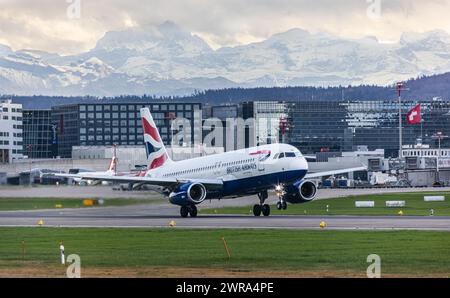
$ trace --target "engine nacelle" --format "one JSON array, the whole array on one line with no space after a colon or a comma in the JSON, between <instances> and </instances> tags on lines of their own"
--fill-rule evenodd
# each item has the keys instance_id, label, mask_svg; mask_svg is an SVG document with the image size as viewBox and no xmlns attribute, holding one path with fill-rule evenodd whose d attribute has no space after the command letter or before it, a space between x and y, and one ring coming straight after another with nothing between
<instances>
[{"instance_id":1,"label":"engine nacelle","mask_svg":"<svg viewBox=\"0 0 450 298\"><path fill-rule=\"evenodd\" d=\"M181 185L174 190L169 196L169 201L173 204L181 206L191 205L192 204L196 205L202 203L206 199L207 193L206 189L204 185L200 183L187 183Z\"/></svg>"},{"instance_id":2,"label":"engine nacelle","mask_svg":"<svg viewBox=\"0 0 450 298\"><path fill-rule=\"evenodd\" d=\"M310 202L314 200L316 196L317 192L317 187L313 182L306 180L301 180L285 188L286 193L285 198L286 201L292 204L300 204Z\"/></svg>"}]
</instances>

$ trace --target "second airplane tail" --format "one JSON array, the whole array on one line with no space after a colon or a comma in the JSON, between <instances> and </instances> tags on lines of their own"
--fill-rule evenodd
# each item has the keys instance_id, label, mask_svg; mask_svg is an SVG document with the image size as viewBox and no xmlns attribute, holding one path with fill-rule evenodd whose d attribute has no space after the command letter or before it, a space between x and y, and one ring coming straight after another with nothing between
<instances>
[{"instance_id":1,"label":"second airplane tail","mask_svg":"<svg viewBox=\"0 0 450 298\"><path fill-rule=\"evenodd\" d=\"M166 164L171 162L171 160L164 145L158 130L151 114L149 108L143 108L139 111L141 112L142 123L144 136L144 140L147 156L148 166L148 170L152 170L166 165Z\"/></svg>"},{"instance_id":2,"label":"second airplane tail","mask_svg":"<svg viewBox=\"0 0 450 298\"><path fill-rule=\"evenodd\" d=\"M113 175L116 173L117 161L117 160L116 156L113 156L110 163L107 173Z\"/></svg>"}]
</instances>

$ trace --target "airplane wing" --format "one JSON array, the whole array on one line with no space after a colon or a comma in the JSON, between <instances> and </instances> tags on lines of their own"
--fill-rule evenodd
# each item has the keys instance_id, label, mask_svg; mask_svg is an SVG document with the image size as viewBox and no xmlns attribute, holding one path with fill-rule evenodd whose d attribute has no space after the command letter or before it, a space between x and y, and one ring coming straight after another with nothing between
<instances>
[{"instance_id":1,"label":"airplane wing","mask_svg":"<svg viewBox=\"0 0 450 298\"><path fill-rule=\"evenodd\" d=\"M76 175L72 174L57 174L54 176L65 178L77 178L85 180L94 180L110 182L125 183L136 183L152 185L170 188L173 188L178 185L186 183L199 183L204 184L208 188L219 187L223 186L223 181L216 179L185 179L165 178L161 178L126 176L119 176L97 175L86 175L80 174Z\"/></svg>"},{"instance_id":2,"label":"airplane wing","mask_svg":"<svg viewBox=\"0 0 450 298\"><path fill-rule=\"evenodd\" d=\"M335 170L331 171L321 172L307 174L305 177L305 179L309 179L318 178L322 177L335 175L344 174L352 172L361 171L366 171L367 169L367 167L362 167L364 166L361 167L351 168Z\"/></svg>"},{"instance_id":3,"label":"airplane wing","mask_svg":"<svg viewBox=\"0 0 450 298\"><path fill-rule=\"evenodd\" d=\"M308 161L316 161L317 159L317 157L315 156L308 156L304 155L303 157Z\"/></svg>"}]
</instances>

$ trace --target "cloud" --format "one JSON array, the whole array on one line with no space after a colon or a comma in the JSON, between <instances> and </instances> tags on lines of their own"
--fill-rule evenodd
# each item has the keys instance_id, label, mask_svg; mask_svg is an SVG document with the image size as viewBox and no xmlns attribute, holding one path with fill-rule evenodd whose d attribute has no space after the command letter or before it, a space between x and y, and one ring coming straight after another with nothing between
<instances>
[{"instance_id":1,"label":"cloud","mask_svg":"<svg viewBox=\"0 0 450 298\"><path fill-rule=\"evenodd\" d=\"M450 24L447 20L450 13L450 0L432 0L426 1L402 0L264 0L126 0L0 0L0 41L16 49L31 48L66 54L85 51L95 46L96 41L103 36L105 32L113 30L122 30L127 27L161 23L167 20L173 21L183 28L201 36L214 47L242 44L260 40L295 27L314 32L325 31L343 37L357 38L368 35L375 36L380 40L398 40L401 34L406 31L422 32L439 29L450 32ZM68 18L67 9L80 1L80 18ZM377 8L379 2L380 16L374 17L372 7Z\"/></svg>"}]
</instances>

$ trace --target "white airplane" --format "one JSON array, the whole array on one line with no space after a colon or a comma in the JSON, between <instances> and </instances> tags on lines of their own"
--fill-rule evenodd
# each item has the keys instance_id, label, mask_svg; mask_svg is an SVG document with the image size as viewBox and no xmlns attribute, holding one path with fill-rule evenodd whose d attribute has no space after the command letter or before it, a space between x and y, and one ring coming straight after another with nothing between
<instances>
[{"instance_id":1,"label":"white airplane","mask_svg":"<svg viewBox=\"0 0 450 298\"><path fill-rule=\"evenodd\" d=\"M94 178L98 176L106 176L111 177L116 175L117 159L114 155L111 159L109 166L107 171L97 172L80 172L76 174L72 175L68 175L65 177L69 177L72 178L74 182L81 185L81 184L85 183L89 185L95 184L95 182L101 182L101 181L97 179L93 179L89 178L92 176Z\"/></svg>"},{"instance_id":2,"label":"white airplane","mask_svg":"<svg viewBox=\"0 0 450 298\"><path fill-rule=\"evenodd\" d=\"M276 144L266 145L219 154L196 158L175 162L170 159L157 128L148 108L142 108L141 113L144 135L144 139L148 160L148 168L141 175L131 176L114 176L86 174L80 174L82 179L109 181L120 183L145 184L163 187L164 193L172 204L180 206L180 213L182 217L197 217L197 206L206 200L233 198L258 194L259 204L254 205L253 212L254 216L270 216L270 206L264 203L268 197L268 191L274 189L280 197L276 207L280 210L287 208L287 203L296 204L309 202L315 199L317 192L316 185L309 179L358 171L367 169L363 167L320 173L308 174L308 164L305 158L297 148L286 144Z\"/></svg>"}]
</instances>

